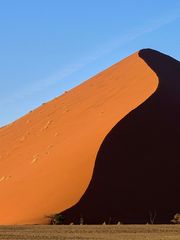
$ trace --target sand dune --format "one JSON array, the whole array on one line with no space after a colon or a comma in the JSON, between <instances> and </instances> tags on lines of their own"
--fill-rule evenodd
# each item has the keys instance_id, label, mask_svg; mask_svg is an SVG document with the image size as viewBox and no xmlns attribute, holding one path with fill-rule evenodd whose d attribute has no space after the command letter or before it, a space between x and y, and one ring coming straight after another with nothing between
<instances>
[{"instance_id":1,"label":"sand dune","mask_svg":"<svg viewBox=\"0 0 180 240\"><path fill-rule=\"evenodd\" d=\"M159 79L159 85L155 93L139 106L128 114L109 132L101 145L96 158L94 171L92 179L87 190L79 202L73 207L67 210L63 213L67 222L70 221L78 222L81 215L83 216L86 223L98 223L107 222L116 223L120 221L124 223L148 223L153 217L155 223L169 223L175 213L179 212L180 195L179 178L180 161L179 159L180 129L179 125L180 121L180 62L168 56L152 50L148 49L139 52L139 55L157 75Z\"/></svg>"},{"instance_id":2,"label":"sand dune","mask_svg":"<svg viewBox=\"0 0 180 240\"><path fill-rule=\"evenodd\" d=\"M136 130L137 122L133 120L135 112L131 112L144 102L156 91L158 84L158 77L143 57L138 52L107 69L75 88L36 109L15 122L0 129L0 224L16 224L39 223L45 223L49 220L44 216L54 213L61 212L77 203L87 189L87 187L93 185L94 178L97 174L98 159L104 140L116 124L123 118L122 129L127 129L122 131L120 138L125 140L127 145L124 151L129 151L128 145L132 148L132 144L136 144L139 132L138 127L136 133L137 139L132 138L132 133L130 133L133 124ZM140 124L148 126L150 119L146 123L149 112L144 112ZM122 158L120 152L118 165L122 175L121 162L126 155L123 151ZM115 153L108 152L107 158L111 160ZM128 118L132 119L129 124L124 117L130 112ZM93 179L92 177L95 160L96 164ZM120 179L124 181L128 182L128 179ZM169 103L169 97L168 99L165 106ZM110 177L115 173L110 172ZM170 103L168 110L172 105ZM110 215L108 211L106 215Z\"/></svg>"}]
</instances>

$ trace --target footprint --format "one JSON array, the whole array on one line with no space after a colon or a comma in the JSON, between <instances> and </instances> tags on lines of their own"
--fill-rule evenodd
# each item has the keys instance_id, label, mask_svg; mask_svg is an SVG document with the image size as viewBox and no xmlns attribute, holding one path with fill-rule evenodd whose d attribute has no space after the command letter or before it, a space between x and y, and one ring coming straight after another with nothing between
<instances>
[{"instance_id":1,"label":"footprint","mask_svg":"<svg viewBox=\"0 0 180 240\"><path fill-rule=\"evenodd\" d=\"M28 118L28 120L26 120L26 124L29 124L31 122Z\"/></svg>"},{"instance_id":2,"label":"footprint","mask_svg":"<svg viewBox=\"0 0 180 240\"><path fill-rule=\"evenodd\" d=\"M39 155L40 154L35 154L33 157L32 162L31 160L31 164L35 164L33 163L37 162Z\"/></svg>"},{"instance_id":3,"label":"footprint","mask_svg":"<svg viewBox=\"0 0 180 240\"><path fill-rule=\"evenodd\" d=\"M49 126L52 122L52 120L50 120L50 122L49 120L41 130L42 131L47 130Z\"/></svg>"},{"instance_id":4,"label":"footprint","mask_svg":"<svg viewBox=\"0 0 180 240\"><path fill-rule=\"evenodd\" d=\"M31 164L35 164L33 163L37 162L38 158L33 158L33 161L32 159Z\"/></svg>"},{"instance_id":5,"label":"footprint","mask_svg":"<svg viewBox=\"0 0 180 240\"><path fill-rule=\"evenodd\" d=\"M3 176L0 178L0 182L3 182L5 180L5 176Z\"/></svg>"},{"instance_id":6,"label":"footprint","mask_svg":"<svg viewBox=\"0 0 180 240\"><path fill-rule=\"evenodd\" d=\"M20 138L20 142L23 142L25 140L25 136L24 136Z\"/></svg>"},{"instance_id":7,"label":"footprint","mask_svg":"<svg viewBox=\"0 0 180 240\"><path fill-rule=\"evenodd\" d=\"M49 150L51 148L55 145L52 144L51 143L48 147Z\"/></svg>"}]
</instances>

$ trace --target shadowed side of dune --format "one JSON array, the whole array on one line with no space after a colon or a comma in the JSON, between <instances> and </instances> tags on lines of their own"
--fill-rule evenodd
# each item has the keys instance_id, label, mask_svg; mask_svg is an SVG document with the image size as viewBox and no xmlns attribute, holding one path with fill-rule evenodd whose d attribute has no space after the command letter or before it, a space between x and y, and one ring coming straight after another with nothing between
<instances>
[{"instance_id":1,"label":"shadowed side of dune","mask_svg":"<svg viewBox=\"0 0 180 240\"><path fill-rule=\"evenodd\" d=\"M80 216L83 216L85 223L102 223L103 221L114 223L121 221L125 223L147 223L150 219L150 215L156 213L155 223L168 223L174 213L180 210L180 187L179 183L180 155L179 141L180 130L180 62L159 52L149 49L144 49L139 52L139 57L143 59L152 69L157 74L160 83L156 92L147 100L137 108L131 112L114 127L108 134L104 140L98 152L92 179L87 190L78 203L74 206L64 211L65 223L73 222L78 223Z\"/></svg>"}]
</instances>

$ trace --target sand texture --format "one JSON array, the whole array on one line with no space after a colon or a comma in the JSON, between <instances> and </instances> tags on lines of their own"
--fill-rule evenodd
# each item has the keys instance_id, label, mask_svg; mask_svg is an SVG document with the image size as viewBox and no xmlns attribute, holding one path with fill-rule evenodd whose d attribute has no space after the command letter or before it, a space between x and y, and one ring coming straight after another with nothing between
<instances>
[{"instance_id":1,"label":"sand texture","mask_svg":"<svg viewBox=\"0 0 180 240\"><path fill-rule=\"evenodd\" d=\"M113 128L106 136L102 143L97 155L93 175L89 187L79 202L73 207L63 212L65 218L68 224L69 221L78 222L81 216L83 216L85 223L112 223L116 224L119 221L125 223L149 223L153 220L154 223L169 223L175 213L179 212L180 208L180 186L179 181L180 159L180 153L179 149L180 143L180 62L159 52L148 49L139 51L139 57L158 75L159 83L157 90L145 101L135 109L128 114L120 121Z\"/></svg>"},{"instance_id":2,"label":"sand texture","mask_svg":"<svg viewBox=\"0 0 180 240\"><path fill-rule=\"evenodd\" d=\"M49 239L53 240L55 239L62 240L123 240L180 240L180 225L80 225L65 225L57 226L29 225L24 225L22 226L0 226L0 240L6 240L4 239L14 240L18 240L22 239L31 240Z\"/></svg>"},{"instance_id":3,"label":"sand texture","mask_svg":"<svg viewBox=\"0 0 180 240\"><path fill-rule=\"evenodd\" d=\"M154 148L152 136L147 135L155 131L156 119L159 127L164 131L163 119L169 121L174 132L174 115L171 123L172 113L175 109L179 122L179 111L176 104L177 100L179 105L179 95L171 99L173 91L180 91L172 85L172 89L162 84L162 88L158 88L159 78L145 58L153 50L146 50L144 59L138 52L123 60L95 76L82 84L34 110L11 124L0 129L0 224L22 224L47 223L47 215L63 211L77 203L81 197L89 193L88 187L95 186L96 178L102 177L101 183L97 182L94 194L91 188L89 197L97 207L87 204L98 209L98 205L102 203L102 199L108 200L107 196L113 183L113 192L118 191L118 196L125 193L124 187L128 181L133 181L131 171L135 171L137 158L139 168L144 161L151 162L153 157L148 154ZM118 127L120 121L120 127L118 144L119 154L110 151L104 154L99 153L103 147L107 137L113 133L114 129ZM139 154L147 152L147 160L142 161L142 156L136 155L136 148ZM106 155L105 165L97 158ZM113 178L118 172L113 172L118 166L120 178ZM108 184L106 195L104 187L99 193L99 187ZM174 140L168 135L167 140L168 144ZM118 209L126 208L119 202ZM114 164L117 160L114 155L118 155L119 164ZM109 175L102 171L108 167ZM111 161L111 165L106 164L107 159ZM107 200L102 206L107 207ZM163 145L165 151L168 145ZM90 218L94 219L95 212ZM174 77L173 70L170 76ZM148 143L145 147L142 142ZM122 204L127 200L123 198ZM93 174L94 164L96 169ZM152 175L152 180L157 177ZM163 106L162 111L157 112ZM108 209L106 216L110 214ZM172 160L175 156L171 154ZM129 168L128 175L125 174ZM101 207L99 214L103 211ZM156 90L156 95L152 95ZM153 138L157 138L156 133ZM109 206L113 205L111 201Z\"/></svg>"}]
</instances>

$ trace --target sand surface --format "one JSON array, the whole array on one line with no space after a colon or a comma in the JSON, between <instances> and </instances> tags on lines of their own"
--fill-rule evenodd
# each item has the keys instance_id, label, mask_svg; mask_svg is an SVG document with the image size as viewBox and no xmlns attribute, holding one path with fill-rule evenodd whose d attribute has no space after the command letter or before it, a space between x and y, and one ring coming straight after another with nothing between
<instances>
[{"instance_id":1,"label":"sand surface","mask_svg":"<svg viewBox=\"0 0 180 240\"><path fill-rule=\"evenodd\" d=\"M81 197L87 188L92 176L97 153L104 139L111 129L127 114L141 104L156 91L158 84L158 78L148 65L136 53L116 64L75 88L34 110L11 124L0 129L0 224L24 224L45 223L49 220L44 216L54 213L60 212L74 205Z\"/></svg>"},{"instance_id":2,"label":"sand surface","mask_svg":"<svg viewBox=\"0 0 180 240\"><path fill-rule=\"evenodd\" d=\"M90 184L85 192L79 202L69 209L62 212L66 223L74 222L79 223L82 216L86 224L101 224L105 221L107 223L115 224L119 221L128 224L144 224L150 221L150 215L155 215L154 222L160 224L169 224L175 213L179 212L180 193L179 178L180 160L179 162L180 129L179 125L180 121L180 62L167 55L151 49L139 50L139 55L144 61L156 74L159 80L159 84L157 89L149 98L120 120L106 136L99 149L96 157L94 169Z\"/></svg>"},{"instance_id":3,"label":"sand surface","mask_svg":"<svg viewBox=\"0 0 180 240\"><path fill-rule=\"evenodd\" d=\"M180 240L180 226L176 225L115 225L84 225L80 226L76 225L69 226L35 226L28 225L24 226L0 226L0 239L5 240L5 239L16 240L22 239L31 240L47 239L72 240L107 240Z\"/></svg>"}]
</instances>

